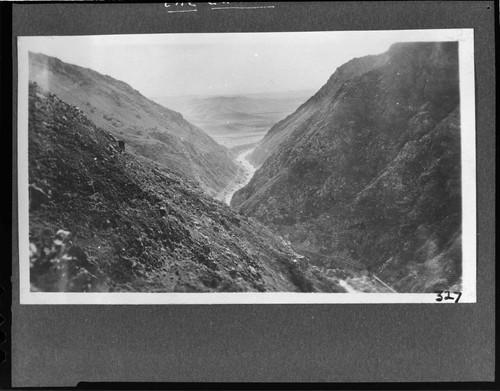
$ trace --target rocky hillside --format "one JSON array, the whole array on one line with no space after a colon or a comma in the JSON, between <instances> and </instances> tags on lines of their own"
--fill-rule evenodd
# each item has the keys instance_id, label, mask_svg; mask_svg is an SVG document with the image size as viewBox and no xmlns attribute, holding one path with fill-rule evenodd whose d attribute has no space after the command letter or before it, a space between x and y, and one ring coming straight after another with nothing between
<instances>
[{"instance_id":1,"label":"rocky hillside","mask_svg":"<svg viewBox=\"0 0 500 391\"><path fill-rule=\"evenodd\" d=\"M46 90L56 94L67 103L79 107L95 124L116 137L126 142L129 151L165 165L200 183L204 190L213 195L217 194L235 176L237 168L229 152L217 143L200 129L186 121L181 114L166 108L148 99L124 82L88 69L62 62L58 59L41 54L29 53L30 79Z\"/></svg>"},{"instance_id":2,"label":"rocky hillside","mask_svg":"<svg viewBox=\"0 0 500 391\"><path fill-rule=\"evenodd\" d=\"M312 291L343 292L333 278L325 277L304 258L297 256L287 243L257 222L241 215L222 203L206 195L197 185L160 164L122 150L116 139L90 121L84 112L30 82L29 97L29 148L30 238L31 290L36 291L129 291L162 292L223 291Z\"/></svg>"},{"instance_id":3,"label":"rocky hillside","mask_svg":"<svg viewBox=\"0 0 500 391\"><path fill-rule=\"evenodd\" d=\"M245 214L256 218L291 241L297 247L324 254L336 259L362 263L401 292L425 292L449 288L461 281L461 218L460 129L458 64L458 44L454 42L440 43L396 43L384 54L355 59L338 68L324 87L293 114L271 129L253 158L264 163L247 186L235 194L231 204Z\"/></svg>"}]
</instances>

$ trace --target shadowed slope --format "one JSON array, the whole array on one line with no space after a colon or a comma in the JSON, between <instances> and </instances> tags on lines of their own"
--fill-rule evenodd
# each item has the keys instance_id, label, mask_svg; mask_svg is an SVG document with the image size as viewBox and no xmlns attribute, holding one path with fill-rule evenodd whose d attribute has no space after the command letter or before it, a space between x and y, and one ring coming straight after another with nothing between
<instances>
[{"instance_id":1,"label":"shadowed slope","mask_svg":"<svg viewBox=\"0 0 500 391\"><path fill-rule=\"evenodd\" d=\"M270 130L254 154L254 159L263 164L248 185L235 194L232 204L247 215L255 217L296 245L343 259L358 261L375 271L400 290L420 292L449 287L460 282L461 266L460 114L459 109L458 46L456 42L440 43L415 43L395 44L385 54L355 59L340 67L321 90L293 114Z\"/></svg>"}]
</instances>

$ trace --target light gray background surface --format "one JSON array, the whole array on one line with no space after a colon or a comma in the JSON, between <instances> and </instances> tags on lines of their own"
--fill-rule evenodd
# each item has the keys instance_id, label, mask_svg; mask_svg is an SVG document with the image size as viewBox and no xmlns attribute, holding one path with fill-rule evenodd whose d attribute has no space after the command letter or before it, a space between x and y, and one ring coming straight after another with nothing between
<instances>
[{"instance_id":1,"label":"light gray background surface","mask_svg":"<svg viewBox=\"0 0 500 391\"><path fill-rule=\"evenodd\" d=\"M476 304L441 305L404 305L398 304L342 305L94 306L19 306L18 290L17 232L14 232L12 353L13 386L73 386L82 381L146 381L275 382L490 381L494 380L494 189L495 113L494 22L493 2L363 2L272 4L277 7L271 10L209 11L207 5L199 5L199 13L167 14L163 4L15 4L13 18L13 46L18 35L69 35L184 32L229 32L400 29L429 28L474 28L475 38L478 219L478 279ZM14 135L16 131L16 115L14 111ZM13 156L17 162L16 144Z\"/></svg>"}]
</instances>

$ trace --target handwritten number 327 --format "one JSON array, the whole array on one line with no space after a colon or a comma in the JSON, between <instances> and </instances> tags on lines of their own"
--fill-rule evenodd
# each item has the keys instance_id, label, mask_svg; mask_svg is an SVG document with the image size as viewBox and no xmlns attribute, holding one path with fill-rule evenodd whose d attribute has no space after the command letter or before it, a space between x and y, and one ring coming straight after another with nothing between
<instances>
[{"instance_id":1,"label":"handwritten number 327","mask_svg":"<svg viewBox=\"0 0 500 391\"><path fill-rule=\"evenodd\" d=\"M455 300L455 303L458 303L462 295L462 292L454 292L452 293L458 296L454 297L450 294L450 291L438 291L436 292L437 296L436 301L440 302L444 300ZM445 294L445 296L442 295Z\"/></svg>"}]
</instances>

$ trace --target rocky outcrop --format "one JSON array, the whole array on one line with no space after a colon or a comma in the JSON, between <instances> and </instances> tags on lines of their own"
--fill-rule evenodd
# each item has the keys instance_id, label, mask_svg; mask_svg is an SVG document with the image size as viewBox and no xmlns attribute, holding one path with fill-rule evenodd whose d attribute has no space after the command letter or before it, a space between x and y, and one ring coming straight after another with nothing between
<instances>
[{"instance_id":1,"label":"rocky outcrop","mask_svg":"<svg viewBox=\"0 0 500 391\"><path fill-rule=\"evenodd\" d=\"M289 245L263 225L236 212L226 205L207 196L196 183L151 160L121 151L117 138L99 128L80 110L30 82L29 100L29 178L36 207L30 209L29 223L31 291L124 291L169 292L307 291L340 292L344 290L331 278L326 277L310 266L307 258L299 258Z\"/></svg>"},{"instance_id":2,"label":"rocky outcrop","mask_svg":"<svg viewBox=\"0 0 500 391\"><path fill-rule=\"evenodd\" d=\"M170 168L178 171L188 178L198 181L205 191L212 195L216 194L234 178L237 168L228 150L218 144L200 129L186 121L181 114L166 108L148 99L125 83L92 70L63 62L58 59L41 54L29 53L30 81L35 82L45 90L56 94L66 102L77 107L98 126L120 139L126 142L129 151L165 165Z\"/></svg>"},{"instance_id":3,"label":"rocky outcrop","mask_svg":"<svg viewBox=\"0 0 500 391\"><path fill-rule=\"evenodd\" d=\"M231 203L243 213L256 218L291 241L295 246L335 257L362 263L401 291L426 292L459 284L461 276L461 244L460 121L458 67L458 44L454 42L437 43L396 43L384 54L355 59L338 68L324 87L293 114L272 128L253 154L254 161L263 164L246 187L236 193Z\"/></svg>"}]
</instances>

